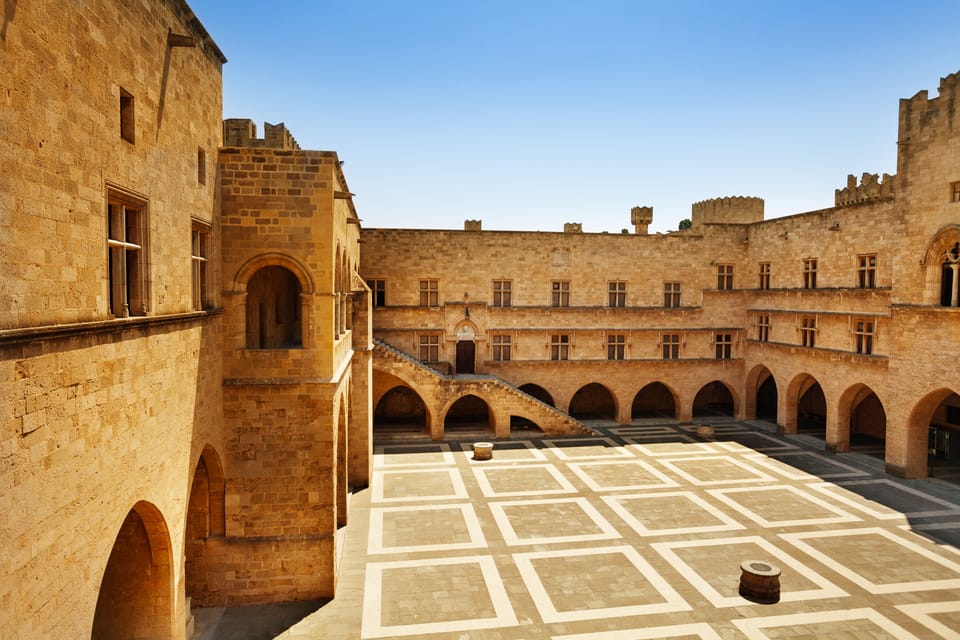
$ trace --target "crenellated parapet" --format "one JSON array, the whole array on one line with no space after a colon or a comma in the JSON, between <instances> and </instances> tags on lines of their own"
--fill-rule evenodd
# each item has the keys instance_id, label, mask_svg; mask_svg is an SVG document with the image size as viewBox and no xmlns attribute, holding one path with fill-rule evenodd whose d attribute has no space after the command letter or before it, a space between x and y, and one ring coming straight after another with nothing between
<instances>
[{"instance_id":1,"label":"crenellated parapet","mask_svg":"<svg viewBox=\"0 0 960 640\"><path fill-rule=\"evenodd\" d=\"M652 223L653 217L653 208L648 206L642 207L636 206L631 209L631 223L634 225L635 233L639 235L648 235L648 226Z\"/></svg>"},{"instance_id":2,"label":"crenellated parapet","mask_svg":"<svg viewBox=\"0 0 960 640\"><path fill-rule=\"evenodd\" d=\"M835 207L846 207L886 200L892 200L895 196L895 176L884 173L881 180L877 174L863 173L859 183L854 175L848 175L846 188L835 189Z\"/></svg>"},{"instance_id":3,"label":"crenellated parapet","mask_svg":"<svg viewBox=\"0 0 960 640\"><path fill-rule=\"evenodd\" d=\"M283 122L275 125L264 122L264 138L256 138L256 124L250 119L233 118L223 120L223 138L225 147L264 148L290 150L300 149L299 145Z\"/></svg>"},{"instance_id":4,"label":"crenellated parapet","mask_svg":"<svg viewBox=\"0 0 960 640\"><path fill-rule=\"evenodd\" d=\"M941 78L939 88L939 96L930 99L926 90L919 91L912 98L900 100L899 126L901 144L910 141L911 136L919 134L927 129L939 126L951 126L956 115L955 106L958 90L960 86L960 71Z\"/></svg>"},{"instance_id":5,"label":"crenellated parapet","mask_svg":"<svg viewBox=\"0 0 960 640\"><path fill-rule=\"evenodd\" d=\"M758 197L742 196L731 196L705 200L692 204L691 226L697 226L701 224L749 224L762 221L764 216L764 200Z\"/></svg>"}]
</instances>

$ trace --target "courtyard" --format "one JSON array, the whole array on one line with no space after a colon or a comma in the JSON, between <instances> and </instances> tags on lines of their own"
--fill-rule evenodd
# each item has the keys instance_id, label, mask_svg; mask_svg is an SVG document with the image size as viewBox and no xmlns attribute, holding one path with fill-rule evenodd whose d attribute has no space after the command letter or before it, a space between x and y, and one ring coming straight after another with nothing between
<instances>
[{"instance_id":1,"label":"courtyard","mask_svg":"<svg viewBox=\"0 0 960 640\"><path fill-rule=\"evenodd\" d=\"M474 461L470 440L442 442L399 440L377 444L372 487L352 496L349 527L343 528L337 596L277 636L285 640L324 638L548 639L563 640L866 638L960 638L960 486L937 479L905 481L883 474L882 461L865 454L826 455L816 449L817 441L807 436L779 437L771 423L704 420L715 428L713 437L698 435L697 426L656 419L639 420L628 426L593 424L598 436L556 439L541 435L496 443L492 461ZM738 595L740 563L754 559L780 567L780 601L759 605ZM211 627L202 638L242 638L243 631L219 632ZM248 609L253 618L275 615L269 607ZM222 616L224 622L241 612L234 608Z\"/></svg>"}]
</instances>

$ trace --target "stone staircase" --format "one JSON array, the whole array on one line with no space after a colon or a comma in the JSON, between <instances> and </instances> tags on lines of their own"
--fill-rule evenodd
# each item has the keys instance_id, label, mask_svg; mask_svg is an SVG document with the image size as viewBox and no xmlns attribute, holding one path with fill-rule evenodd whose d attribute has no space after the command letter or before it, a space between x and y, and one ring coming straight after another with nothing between
<instances>
[{"instance_id":1,"label":"stone staircase","mask_svg":"<svg viewBox=\"0 0 960 640\"><path fill-rule=\"evenodd\" d=\"M594 431L566 413L537 399L498 377L486 374L448 375L434 369L426 364L380 339L374 338L374 369L387 372L408 383L434 413L447 405L449 400L472 394L486 401L500 426L497 430L497 437L508 437L510 416L519 416L534 422L547 435L595 435Z\"/></svg>"}]
</instances>

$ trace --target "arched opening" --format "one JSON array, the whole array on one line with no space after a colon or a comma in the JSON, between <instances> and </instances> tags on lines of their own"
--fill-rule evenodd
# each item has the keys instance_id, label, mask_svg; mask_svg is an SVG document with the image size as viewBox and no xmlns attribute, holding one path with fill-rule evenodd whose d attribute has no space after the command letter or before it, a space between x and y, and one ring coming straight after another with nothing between
<instances>
[{"instance_id":1,"label":"arched opening","mask_svg":"<svg viewBox=\"0 0 960 640\"><path fill-rule=\"evenodd\" d=\"M886 420L886 416L884 408L877 395L866 386L853 397L850 407L849 427L850 431L850 450L870 455L885 460Z\"/></svg>"},{"instance_id":2,"label":"arched opening","mask_svg":"<svg viewBox=\"0 0 960 640\"><path fill-rule=\"evenodd\" d=\"M292 272L282 266L265 266L256 271L247 283L246 313L246 346L251 349L279 349L300 347L302 343L300 308L301 287L298 279Z\"/></svg>"},{"instance_id":3,"label":"arched opening","mask_svg":"<svg viewBox=\"0 0 960 640\"><path fill-rule=\"evenodd\" d=\"M457 374L473 374L475 371L476 347L474 340L459 340L456 344L456 368L455 370Z\"/></svg>"},{"instance_id":4,"label":"arched opening","mask_svg":"<svg viewBox=\"0 0 960 640\"><path fill-rule=\"evenodd\" d=\"M942 390L930 395L915 408L908 427L919 430L926 427L927 461L927 475L951 482L960 483L960 395L949 390ZM939 398L943 399L931 409L929 407Z\"/></svg>"},{"instance_id":5,"label":"arched opening","mask_svg":"<svg viewBox=\"0 0 960 640\"><path fill-rule=\"evenodd\" d=\"M820 384L809 375L800 386L797 404L797 432L806 434L825 439L826 435L826 400Z\"/></svg>"},{"instance_id":6,"label":"arched opening","mask_svg":"<svg viewBox=\"0 0 960 640\"><path fill-rule=\"evenodd\" d=\"M535 422L525 417L514 415L510 415L510 427L512 432L526 432L543 433L542 428Z\"/></svg>"},{"instance_id":7,"label":"arched opening","mask_svg":"<svg viewBox=\"0 0 960 640\"><path fill-rule=\"evenodd\" d=\"M348 482L347 458L348 454L347 423L345 400L341 399L338 419L336 457L336 497L337 527L346 526L348 514L347 508ZM349 393L344 393L344 398L349 397Z\"/></svg>"},{"instance_id":8,"label":"arched opening","mask_svg":"<svg viewBox=\"0 0 960 640\"><path fill-rule=\"evenodd\" d=\"M519 387L519 390L552 407L556 406L551 394L547 390L540 386L532 383L527 383Z\"/></svg>"},{"instance_id":9,"label":"arched opening","mask_svg":"<svg viewBox=\"0 0 960 640\"><path fill-rule=\"evenodd\" d=\"M577 419L616 420L616 404L613 396L607 388L598 383L589 383L578 390L570 402L569 414Z\"/></svg>"},{"instance_id":10,"label":"arched opening","mask_svg":"<svg viewBox=\"0 0 960 640\"><path fill-rule=\"evenodd\" d=\"M941 282L941 288L940 305L954 307L960 306L960 242L956 242L949 250L944 253L942 257Z\"/></svg>"},{"instance_id":11,"label":"arched opening","mask_svg":"<svg viewBox=\"0 0 960 640\"><path fill-rule=\"evenodd\" d=\"M653 382L645 386L638 392L633 400L631 414L632 418L676 418L676 404L673 392L665 384L658 382Z\"/></svg>"},{"instance_id":12,"label":"arched opening","mask_svg":"<svg viewBox=\"0 0 960 640\"><path fill-rule=\"evenodd\" d=\"M377 403L374 413L374 430L378 432L413 432L422 433L428 431L427 408L421 397L413 390L406 386L395 386L386 392Z\"/></svg>"},{"instance_id":13,"label":"arched opening","mask_svg":"<svg viewBox=\"0 0 960 640\"><path fill-rule=\"evenodd\" d=\"M702 387L695 397L693 405L693 417L728 416L735 416L735 404L733 395L726 385L719 381L715 380Z\"/></svg>"},{"instance_id":14,"label":"arched opening","mask_svg":"<svg viewBox=\"0 0 960 640\"><path fill-rule=\"evenodd\" d=\"M775 378L768 370L762 378L762 382L757 386L756 395L756 415L757 419L766 420L776 422L777 418L778 392Z\"/></svg>"},{"instance_id":15,"label":"arched opening","mask_svg":"<svg viewBox=\"0 0 960 640\"><path fill-rule=\"evenodd\" d=\"M492 431L490 408L484 400L474 395L468 395L458 399L448 410L444 419L444 432L459 431Z\"/></svg>"},{"instance_id":16,"label":"arched opening","mask_svg":"<svg viewBox=\"0 0 960 640\"><path fill-rule=\"evenodd\" d=\"M185 591L191 605L196 607L213 606L210 595L216 587L209 584L210 569L207 556L208 546L207 542L209 537L220 537L225 535L225 484L224 475L217 452L208 445L202 452L195 469L188 504L185 532Z\"/></svg>"},{"instance_id":17,"label":"arched opening","mask_svg":"<svg viewBox=\"0 0 960 640\"><path fill-rule=\"evenodd\" d=\"M126 640L132 638L139 640L167 640L173 636L172 578L170 540L168 531L162 516L154 505L139 501L127 515L118 532L103 575L96 606L91 636L95 640Z\"/></svg>"}]
</instances>

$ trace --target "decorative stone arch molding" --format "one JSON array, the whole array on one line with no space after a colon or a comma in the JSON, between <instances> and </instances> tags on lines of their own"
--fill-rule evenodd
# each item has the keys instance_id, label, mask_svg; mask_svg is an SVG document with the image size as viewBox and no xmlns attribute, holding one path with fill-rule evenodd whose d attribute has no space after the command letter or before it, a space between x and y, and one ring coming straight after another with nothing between
<instances>
[{"instance_id":1,"label":"decorative stone arch molding","mask_svg":"<svg viewBox=\"0 0 960 640\"><path fill-rule=\"evenodd\" d=\"M456 395L447 400L437 413L438 419L437 424L442 426L445 425L450 409L459 401L465 398L472 396L482 401L486 404L490 429L496 434L497 422L497 417L495 409L495 404L489 397L475 389L470 389Z\"/></svg>"},{"instance_id":2,"label":"decorative stone arch molding","mask_svg":"<svg viewBox=\"0 0 960 640\"><path fill-rule=\"evenodd\" d=\"M950 224L939 229L926 246L919 262L924 274L924 284L922 300L924 304L951 306L960 306L960 255L953 253L955 249L960 253L960 224ZM948 286L953 290L947 292L950 296L947 300L943 300L944 274L949 267L952 275L952 281Z\"/></svg>"},{"instance_id":3,"label":"decorative stone arch molding","mask_svg":"<svg viewBox=\"0 0 960 640\"><path fill-rule=\"evenodd\" d=\"M244 263L237 271L234 277L231 293L240 296L239 309L243 319L243 338L245 346L250 349L246 335L246 328L249 321L248 308L248 285L255 274L268 267L281 267L294 276L299 286L299 348L307 349L312 347L313 306L312 301L317 288L310 270L300 261L286 254L274 253L256 255Z\"/></svg>"}]
</instances>

